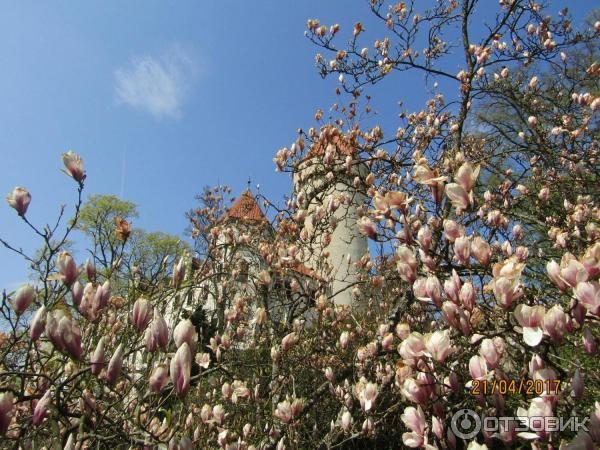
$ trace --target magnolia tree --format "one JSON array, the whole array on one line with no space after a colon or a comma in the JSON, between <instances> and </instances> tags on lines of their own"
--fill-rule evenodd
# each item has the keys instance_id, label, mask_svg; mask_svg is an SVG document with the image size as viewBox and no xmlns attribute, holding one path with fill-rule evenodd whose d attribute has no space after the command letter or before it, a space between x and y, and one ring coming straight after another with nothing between
<instances>
[{"instance_id":1,"label":"magnolia tree","mask_svg":"<svg viewBox=\"0 0 600 450\"><path fill-rule=\"evenodd\" d=\"M337 74L340 100L327 120L317 111L318 126L299 133L295 142L275 155L278 170L295 173L309 160L317 175L274 212L273 221L257 228L233 227L226 215L225 188L205 192L201 207L188 214L199 255L165 259L160 274L141 284L115 258L99 275L93 264L77 263L64 247L78 221L85 175L81 158L70 151L63 156L66 172L76 181L79 197L72 222L38 228L26 218L32 195L18 187L6 199L46 249L34 258L2 239L4 247L18 253L37 271L35 281L3 296L0 383L0 433L5 448L222 448L226 449L385 448L461 449L502 448L594 449L600 445L600 382L597 359L600 312L600 237L598 127L600 65L596 62L600 20L575 30L565 9L552 16L542 4L518 0L478 5L474 0L390 4L374 0L367 3L374 20L348 30L309 19L307 37L321 48L316 60L322 75ZM356 302L353 307L338 307L331 285L332 271L325 262L319 270L298 270L326 257L329 240L340 220L339 205L359 199L357 230L370 238L370 254L352 263L358 274L348 286ZM421 111L402 112L394 131L369 126L369 86L408 70L423 71L436 92ZM128 222L114 221L114 242L128 240ZM337 196L327 186L348 183L346 194Z\"/></svg>"}]
</instances>

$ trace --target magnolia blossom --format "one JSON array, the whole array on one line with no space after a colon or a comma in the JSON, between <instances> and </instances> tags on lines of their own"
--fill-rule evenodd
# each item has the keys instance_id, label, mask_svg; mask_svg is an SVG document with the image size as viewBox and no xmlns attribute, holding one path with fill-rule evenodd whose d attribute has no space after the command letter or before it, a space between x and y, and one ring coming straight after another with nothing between
<instances>
[{"instance_id":1,"label":"magnolia blossom","mask_svg":"<svg viewBox=\"0 0 600 450\"><path fill-rule=\"evenodd\" d=\"M448 330L443 330L441 331L437 331L424 337L425 345L427 350L426 355L432 358L436 361L443 363L447 357L451 354L453 350Z\"/></svg>"},{"instance_id":2,"label":"magnolia blossom","mask_svg":"<svg viewBox=\"0 0 600 450\"><path fill-rule=\"evenodd\" d=\"M402 245L396 250L397 260L397 268L401 278L409 283L413 283L416 279L417 261L415 256L413 252L408 246Z\"/></svg>"},{"instance_id":3,"label":"magnolia blossom","mask_svg":"<svg viewBox=\"0 0 600 450\"><path fill-rule=\"evenodd\" d=\"M469 370L472 380L481 380L486 379L489 373L487 364L485 359L477 355L475 355L470 358L469 363Z\"/></svg>"},{"instance_id":4,"label":"magnolia blossom","mask_svg":"<svg viewBox=\"0 0 600 450\"><path fill-rule=\"evenodd\" d=\"M551 337L553 341L560 342L562 339L566 329L567 317L560 305L555 305L544 315L543 322L543 328L546 333Z\"/></svg>"},{"instance_id":5,"label":"magnolia blossom","mask_svg":"<svg viewBox=\"0 0 600 450\"><path fill-rule=\"evenodd\" d=\"M362 217L358 222L358 227L360 232L364 235L371 239L375 240L377 236L376 224L367 217Z\"/></svg>"},{"instance_id":6,"label":"magnolia blossom","mask_svg":"<svg viewBox=\"0 0 600 450\"><path fill-rule=\"evenodd\" d=\"M198 339L198 336L195 327L189 319L184 320L180 321L173 331L173 338L178 349L183 343L187 343L191 352L195 353Z\"/></svg>"},{"instance_id":7,"label":"magnolia blossom","mask_svg":"<svg viewBox=\"0 0 600 450\"><path fill-rule=\"evenodd\" d=\"M589 312L598 316L600 315L600 284L597 282L579 282L575 290L575 294L577 298L584 306Z\"/></svg>"},{"instance_id":8,"label":"magnolia blossom","mask_svg":"<svg viewBox=\"0 0 600 450\"><path fill-rule=\"evenodd\" d=\"M65 167L65 172L70 176L76 181L80 183L85 179L85 173L83 165L83 161L80 156L76 153L72 151L67 152L62 154L62 160Z\"/></svg>"},{"instance_id":9,"label":"magnolia blossom","mask_svg":"<svg viewBox=\"0 0 600 450\"><path fill-rule=\"evenodd\" d=\"M402 395L408 400L414 403L421 405L425 404L429 396L428 390L423 386L418 381L413 378L409 377L404 382L402 386L401 391Z\"/></svg>"},{"instance_id":10,"label":"magnolia blossom","mask_svg":"<svg viewBox=\"0 0 600 450\"><path fill-rule=\"evenodd\" d=\"M32 418L32 422L34 426L40 425L45 417L48 411L51 401L51 394L50 390L47 390L42 397L37 403L34 409Z\"/></svg>"},{"instance_id":11,"label":"magnolia blossom","mask_svg":"<svg viewBox=\"0 0 600 450\"><path fill-rule=\"evenodd\" d=\"M172 274L172 282L173 286L178 287L185 277L185 270L186 270L183 257L182 257L174 264Z\"/></svg>"},{"instance_id":12,"label":"magnolia blossom","mask_svg":"<svg viewBox=\"0 0 600 450\"><path fill-rule=\"evenodd\" d=\"M43 304L36 312L33 317L30 323L29 334L32 340L32 341L36 341L41 335L45 328L46 323L47 311Z\"/></svg>"},{"instance_id":13,"label":"magnolia blossom","mask_svg":"<svg viewBox=\"0 0 600 450\"><path fill-rule=\"evenodd\" d=\"M190 380L192 355L191 354L190 348L187 342L183 342L178 349L170 364L170 375L176 393L180 395L185 394L189 388Z\"/></svg>"},{"instance_id":14,"label":"magnolia blossom","mask_svg":"<svg viewBox=\"0 0 600 450\"><path fill-rule=\"evenodd\" d=\"M535 306L531 307L527 305L519 304L513 314L515 318L523 328L522 330L524 342L530 346L537 346L541 341L543 337L543 332L541 326L543 324L544 316L546 312L544 306Z\"/></svg>"},{"instance_id":15,"label":"magnolia blossom","mask_svg":"<svg viewBox=\"0 0 600 450\"><path fill-rule=\"evenodd\" d=\"M34 287L30 284L25 284L18 289L15 295L13 306L15 311L18 315L22 315L25 311L32 303L36 296L36 291Z\"/></svg>"},{"instance_id":16,"label":"magnolia blossom","mask_svg":"<svg viewBox=\"0 0 600 450\"><path fill-rule=\"evenodd\" d=\"M469 205L470 201L468 192L458 183L450 183L446 185L445 190L446 195L452 204L452 206L456 209L458 214L467 209Z\"/></svg>"},{"instance_id":17,"label":"magnolia blossom","mask_svg":"<svg viewBox=\"0 0 600 450\"><path fill-rule=\"evenodd\" d=\"M403 433L402 438L404 444L409 447L414 448L421 447L425 441L426 427L427 425L425 416L420 406L416 408L411 406L405 408L404 412L401 416L401 420L403 421L407 428L411 430L410 432Z\"/></svg>"},{"instance_id":18,"label":"magnolia blossom","mask_svg":"<svg viewBox=\"0 0 600 450\"><path fill-rule=\"evenodd\" d=\"M486 267L490 263L491 255L491 248L489 244L479 236L476 236L471 243L471 253L478 262Z\"/></svg>"},{"instance_id":19,"label":"magnolia blossom","mask_svg":"<svg viewBox=\"0 0 600 450\"><path fill-rule=\"evenodd\" d=\"M105 363L105 347L104 349L105 338L101 337L98 341L96 348L93 354L90 359L91 367L90 372L95 375L99 375Z\"/></svg>"},{"instance_id":20,"label":"magnolia blossom","mask_svg":"<svg viewBox=\"0 0 600 450\"><path fill-rule=\"evenodd\" d=\"M522 432L518 433L518 436L525 439L530 439L545 438L547 434L545 430L544 421L546 417L553 417L552 405L551 401L540 397L532 398L528 411L520 407L517 410L517 417L522 418L526 418L526 420L522 420L523 424L540 431L534 432Z\"/></svg>"},{"instance_id":21,"label":"magnolia blossom","mask_svg":"<svg viewBox=\"0 0 600 450\"><path fill-rule=\"evenodd\" d=\"M152 318L152 314L151 307L149 301L143 298L138 298L134 304L133 309L132 316L132 320L134 325L139 332L145 330L149 323Z\"/></svg>"},{"instance_id":22,"label":"magnolia blossom","mask_svg":"<svg viewBox=\"0 0 600 450\"><path fill-rule=\"evenodd\" d=\"M4 435L8 429L12 419L14 411L14 395L10 392L4 392L0 394L0 436Z\"/></svg>"},{"instance_id":23,"label":"magnolia blossom","mask_svg":"<svg viewBox=\"0 0 600 450\"><path fill-rule=\"evenodd\" d=\"M83 348L81 340L81 329L61 310L56 310L48 313L46 323L46 333L52 343L58 350L70 354L74 359L79 359L83 352Z\"/></svg>"},{"instance_id":24,"label":"magnolia blossom","mask_svg":"<svg viewBox=\"0 0 600 450\"><path fill-rule=\"evenodd\" d=\"M378 394L378 389L377 384L369 382L364 385L362 389L359 393L359 399L362 409L366 412L368 412L374 408L375 404Z\"/></svg>"},{"instance_id":25,"label":"magnolia blossom","mask_svg":"<svg viewBox=\"0 0 600 450\"><path fill-rule=\"evenodd\" d=\"M161 392L166 385L168 380L168 369L166 364L158 364L153 370L149 380L150 389L156 393Z\"/></svg>"},{"instance_id":26,"label":"magnolia blossom","mask_svg":"<svg viewBox=\"0 0 600 450\"><path fill-rule=\"evenodd\" d=\"M60 274L61 279L66 286L71 286L75 281L77 279L78 273L77 267L75 262L71 255L68 252L64 251L59 254L57 260L57 264Z\"/></svg>"},{"instance_id":27,"label":"magnolia blossom","mask_svg":"<svg viewBox=\"0 0 600 450\"><path fill-rule=\"evenodd\" d=\"M124 349L122 344L119 345L110 360L108 366L106 373L106 379L109 384L114 384L117 379L120 375L123 364Z\"/></svg>"},{"instance_id":28,"label":"magnolia blossom","mask_svg":"<svg viewBox=\"0 0 600 450\"><path fill-rule=\"evenodd\" d=\"M282 339L281 346L283 351L287 351L299 341L299 338L296 332L292 332L288 334Z\"/></svg>"},{"instance_id":29,"label":"magnolia blossom","mask_svg":"<svg viewBox=\"0 0 600 450\"><path fill-rule=\"evenodd\" d=\"M19 187L15 187L12 192L7 195L6 199L9 205L10 206L17 211L20 216L24 216L26 213L29 205L31 201L31 195L25 188Z\"/></svg>"},{"instance_id":30,"label":"magnolia blossom","mask_svg":"<svg viewBox=\"0 0 600 450\"><path fill-rule=\"evenodd\" d=\"M287 400L278 403L274 415L280 420L285 423L289 423L293 419L292 408L290 402Z\"/></svg>"}]
</instances>

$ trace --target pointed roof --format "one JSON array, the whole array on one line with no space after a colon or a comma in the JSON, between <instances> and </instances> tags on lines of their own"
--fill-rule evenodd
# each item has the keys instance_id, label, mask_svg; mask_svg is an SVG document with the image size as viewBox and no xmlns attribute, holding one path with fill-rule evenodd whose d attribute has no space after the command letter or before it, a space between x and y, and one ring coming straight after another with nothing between
<instances>
[{"instance_id":1,"label":"pointed roof","mask_svg":"<svg viewBox=\"0 0 600 450\"><path fill-rule=\"evenodd\" d=\"M235 201L225 215L226 219L235 219L249 221L268 222L255 198L249 190L247 190Z\"/></svg>"}]
</instances>

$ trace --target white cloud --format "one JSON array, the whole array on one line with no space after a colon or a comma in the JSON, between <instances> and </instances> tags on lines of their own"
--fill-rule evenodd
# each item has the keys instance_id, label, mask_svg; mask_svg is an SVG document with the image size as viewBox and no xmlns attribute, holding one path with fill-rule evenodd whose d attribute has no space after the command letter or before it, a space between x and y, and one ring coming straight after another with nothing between
<instances>
[{"instance_id":1,"label":"white cloud","mask_svg":"<svg viewBox=\"0 0 600 450\"><path fill-rule=\"evenodd\" d=\"M177 119L182 116L182 106L196 73L196 65L191 57L179 46L172 46L171 48L157 56L147 55L133 58L127 67L121 67L115 70L115 89L118 101L128 105L138 110L146 112L159 119L167 117Z\"/></svg>"}]
</instances>

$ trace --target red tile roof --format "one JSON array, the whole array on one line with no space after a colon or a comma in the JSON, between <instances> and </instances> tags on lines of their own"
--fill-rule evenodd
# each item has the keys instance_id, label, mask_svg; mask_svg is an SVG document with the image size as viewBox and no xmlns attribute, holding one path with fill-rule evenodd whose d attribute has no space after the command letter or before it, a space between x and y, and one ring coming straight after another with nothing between
<instances>
[{"instance_id":1,"label":"red tile roof","mask_svg":"<svg viewBox=\"0 0 600 450\"><path fill-rule=\"evenodd\" d=\"M262 211L255 198L250 191L246 191L235 201L225 215L225 219L237 219L249 221L253 221L268 222Z\"/></svg>"}]
</instances>

